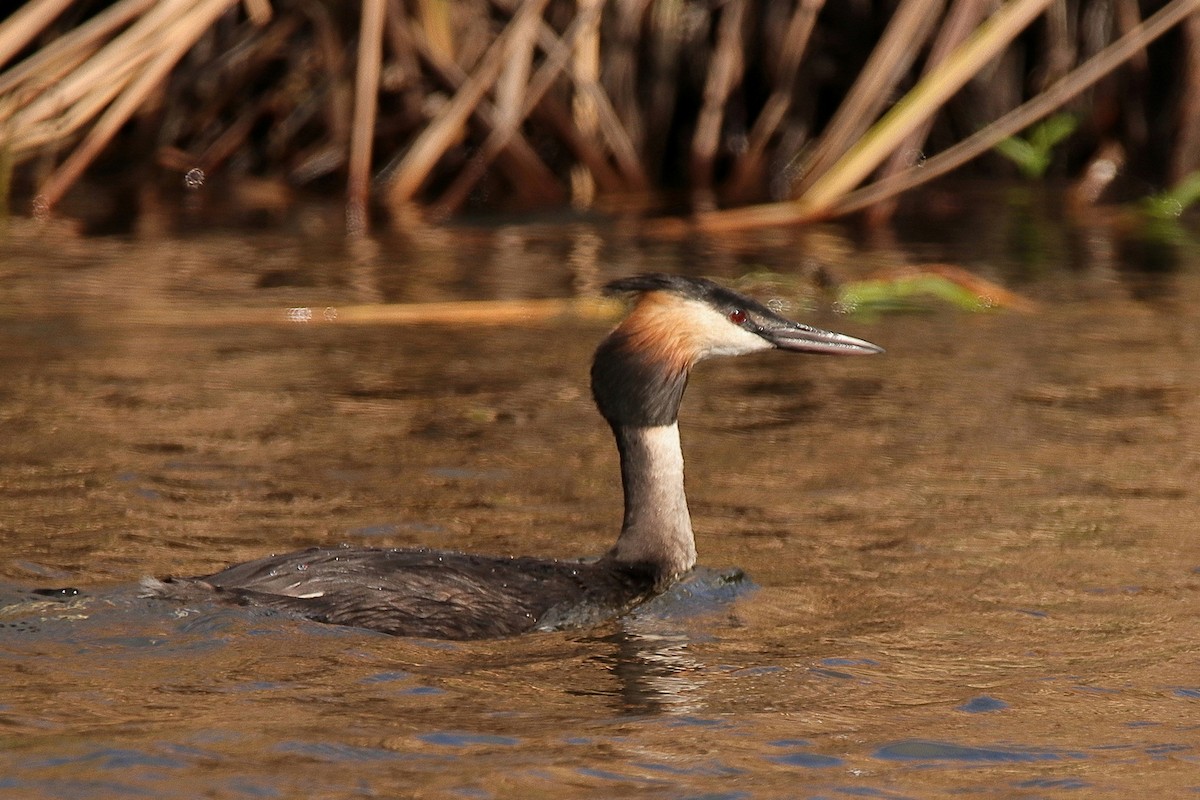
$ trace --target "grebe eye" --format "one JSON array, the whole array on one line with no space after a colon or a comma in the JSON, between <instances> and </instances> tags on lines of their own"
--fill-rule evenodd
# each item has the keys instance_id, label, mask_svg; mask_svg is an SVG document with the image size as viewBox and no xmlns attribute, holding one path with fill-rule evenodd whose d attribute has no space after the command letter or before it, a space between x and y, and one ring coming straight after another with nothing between
<instances>
[{"instance_id":1,"label":"grebe eye","mask_svg":"<svg viewBox=\"0 0 1200 800\"><path fill-rule=\"evenodd\" d=\"M746 313L740 309L734 309L728 313L728 319L733 323L737 325L741 325L746 322L747 317Z\"/></svg>"}]
</instances>

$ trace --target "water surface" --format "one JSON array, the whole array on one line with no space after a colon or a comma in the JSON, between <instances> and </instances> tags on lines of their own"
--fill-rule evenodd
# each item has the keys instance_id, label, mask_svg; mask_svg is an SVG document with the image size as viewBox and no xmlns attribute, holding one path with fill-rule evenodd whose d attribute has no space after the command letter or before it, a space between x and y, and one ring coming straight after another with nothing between
<instances>
[{"instance_id":1,"label":"water surface","mask_svg":"<svg viewBox=\"0 0 1200 800\"><path fill-rule=\"evenodd\" d=\"M1137 254L1099 241L1062 264L1044 247L1031 256L1001 231L907 243L909 258L959 262L1035 300L1034 312L970 314L938 306L924 314L836 317L821 294L793 313L886 346L884 358L824 359L773 353L701 366L680 414L701 563L745 569L756 588L698 588L601 628L464 644L399 639L242 609L180 607L135 597L141 575L199 574L266 553L340 542L566 556L599 553L613 540L621 518L615 449L586 392L588 359L607 322L569 317L527 325L355 325L279 323L287 309L382 302L560 296L634 270L667 269L730 278L767 266L804 284L815 265L846 281L867 275L888 259L828 229L800 236L769 234L722 242L646 242L612 229L515 227L382 243L375 251L267 234L143 243L10 233L0 265L0 537L0 797L916 797L1178 796L1200 791L1200 547L1196 477L1200 462L1200 256L1187 244L1173 250L1170 270L1149 274ZM24 588L77 586L80 596L30 598Z\"/></svg>"}]
</instances>

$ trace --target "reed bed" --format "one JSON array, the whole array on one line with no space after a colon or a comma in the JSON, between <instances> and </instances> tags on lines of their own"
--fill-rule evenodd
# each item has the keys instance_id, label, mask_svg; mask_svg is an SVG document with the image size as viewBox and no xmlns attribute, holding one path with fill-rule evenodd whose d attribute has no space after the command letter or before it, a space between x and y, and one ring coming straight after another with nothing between
<instances>
[{"instance_id":1,"label":"reed bed","mask_svg":"<svg viewBox=\"0 0 1200 800\"><path fill-rule=\"evenodd\" d=\"M468 208L586 207L671 209L684 229L720 230L802 222L868 209L876 222L888 218L898 194L965 164L987 174L1012 169L991 148L1055 112L1069 111L1079 122L1052 164L1059 177L1086 177L1099 159L1119 160L1146 182L1169 187L1200 169L1200 0L1140 3L1135 0L903 0L882 3L768 2L761 0L364 0L357 4L310 0L30 0L0 26L0 192L28 193L38 213L49 214L90 171L144 184L219 174L226 184L265 179L293 191L344 192L349 231L362 232L374 221L444 220Z\"/></svg>"}]
</instances>

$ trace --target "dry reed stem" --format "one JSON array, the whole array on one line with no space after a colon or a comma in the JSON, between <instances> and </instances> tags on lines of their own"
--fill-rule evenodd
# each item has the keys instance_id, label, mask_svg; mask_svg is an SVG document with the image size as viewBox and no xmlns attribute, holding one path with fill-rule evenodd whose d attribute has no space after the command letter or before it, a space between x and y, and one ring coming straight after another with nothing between
<instances>
[{"instance_id":1,"label":"dry reed stem","mask_svg":"<svg viewBox=\"0 0 1200 800\"><path fill-rule=\"evenodd\" d=\"M887 103L895 86L908 70L929 33L944 4L943 0L902 0L847 95L822 133L815 147L802 163L792 186L792 197L807 195L814 186L839 164L848 151L862 142L864 134L871 126Z\"/></svg>"},{"instance_id":2,"label":"dry reed stem","mask_svg":"<svg viewBox=\"0 0 1200 800\"><path fill-rule=\"evenodd\" d=\"M63 80L51 87L45 87L41 95L12 117L14 138L19 138L21 130L62 114L73 105L85 100L93 92L104 94L113 83L123 83L130 80L130 75L153 57L166 38L165 31L169 30L173 21L187 14L194 4L194 0L162 0L119 35L115 37Z\"/></svg>"},{"instance_id":3,"label":"dry reed stem","mask_svg":"<svg viewBox=\"0 0 1200 800\"><path fill-rule=\"evenodd\" d=\"M121 94L106 110L80 144L44 183L39 194L40 204L47 210L51 209L123 125L142 105L150 93L160 86L170 71L203 34L236 0L209 0L196 4L171 26L162 49L127 86Z\"/></svg>"},{"instance_id":4,"label":"dry reed stem","mask_svg":"<svg viewBox=\"0 0 1200 800\"><path fill-rule=\"evenodd\" d=\"M404 6L402 0L387 0L387 10L385 16L385 30L395 61L395 66L399 68L403 84L410 93L416 90L421 79L420 60L405 21Z\"/></svg>"},{"instance_id":5,"label":"dry reed stem","mask_svg":"<svg viewBox=\"0 0 1200 800\"><path fill-rule=\"evenodd\" d=\"M336 80L331 82L323 107L325 122L330 132L328 139L338 154L346 152L350 138L353 109L353 94L346 81ZM321 4L315 3L311 5L310 18L316 30L323 65L332 75L344 74L347 49L339 34L331 11Z\"/></svg>"},{"instance_id":6,"label":"dry reed stem","mask_svg":"<svg viewBox=\"0 0 1200 800\"><path fill-rule=\"evenodd\" d=\"M213 139L199 156L187 154L165 147L157 151L160 165L181 171L197 166L209 175L236 153L252 132L256 123L268 112L263 106L270 104L272 98L254 97L254 102L245 104L238 112L236 117L217 137ZM213 66L216 73L236 71L245 72L280 54L301 24L297 16L286 16L257 36L252 48L245 51L245 56L230 60L237 63L224 63L221 59ZM213 129L220 124L216 108L210 105L202 111L187 110L187 121L193 130ZM168 118L163 120L163 127L173 124ZM179 120L178 127L185 127L184 120Z\"/></svg>"},{"instance_id":7,"label":"dry reed stem","mask_svg":"<svg viewBox=\"0 0 1200 800\"><path fill-rule=\"evenodd\" d=\"M765 205L699 215L693 222L697 227L711 232L800 223L822 217L845 214L860 210L948 172L990 148L1002 139L1013 134L1051 112L1098 80L1200 6L1200 0L1174 0L1146 23L1096 55L1045 93L1024 104L967 139L922 163L894 176L845 195L833 207L821 208L794 202ZM663 233L677 232L667 225ZM981 35L977 32L973 42Z\"/></svg>"},{"instance_id":8,"label":"dry reed stem","mask_svg":"<svg viewBox=\"0 0 1200 800\"><path fill-rule=\"evenodd\" d=\"M605 82L610 88L614 105L636 150L643 155L643 167L648 166L644 157L645 133L644 114L638 87L641 70L638 60L638 46L642 40L644 24L650 4L655 0L618 0L610 6L614 14L606 44Z\"/></svg>"},{"instance_id":9,"label":"dry reed stem","mask_svg":"<svg viewBox=\"0 0 1200 800\"><path fill-rule=\"evenodd\" d=\"M117 97L128 83L130 78L127 74L120 80L114 79L109 83L95 89L57 116L36 125L22 126L19 115L8 121L9 145L13 152L21 157L28 157L32 151L45 145L56 144L68 138L94 118Z\"/></svg>"},{"instance_id":10,"label":"dry reed stem","mask_svg":"<svg viewBox=\"0 0 1200 800\"><path fill-rule=\"evenodd\" d=\"M462 134L467 121L500 74L512 40L524 28L537 22L548 0L530 0L522 6L503 31L490 46L478 67L459 88L454 97L414 141L389 180L386 190L388 204L394 208L404 207L410 202L442 156Z\"/></svg>"},{"instance_id":11,"label":"dry reed stem","mask_svg":"<svg viewBox=\"0 0 1200 800\"><path fill-rule=\"evenodd\" d=\"M854 212L944 174L991 148L999 141L1020 131L1052 112L1095 83L1130 58L1143 51L1148 44L1200 9L1200 0L1172 0L1142 24L1102 50L1045 91L964 140L931 158L921 165L846 195L831 209L831 213L842 214Z\"/></svg>"},{"instance_id":12,"label":"dry reed stem","mask_svg":"<svg viewBox=\"0 0 1200 800\"><path fill-rule=\"evenodd\" d=\"M677 110L680 56L683 51L688 27L688 5L682 2L660 2L650 2L645 36L649 62L646 91L648 96L643 122L643 157L646 169L652 173L659 171L668 156L666 151L671 125Z\"/></svg>"},{"instance_id":13,"label":"dry reed stem","mask_svg":"<svg viewBox=\"0 0 1200 800\"><path fill-rule=\"evenodd\" d=\"M1114 9L1115 23L1116 28L1123 35L1137 29L1142 22L1139 8L1138 0L1116 0ZM1128 62L1133 69L1140 73L1146 73L1149 69L1149 63L1148 54L1142 49L1130 55Z\"/></svg>"},{"instance_id":14,"label":"dry reed stem","mask_svg":"<svg viewBox=\"0 0 1200 800\"><path fill-rule=\"evenodd\" d=\"M496 131L515 128L523 117L522 110L532 68L537 30L537 26L528 26L515 38L510 47L508 62L503 68L496 83L494 104L496 109Z\"/></svg>"},{"instance_id":15,"label":"dry reed stem","mask_svg":"<svg viewBox=\"0 0 1200 800\"><path fill-rule=\"evenodd\" d=\"M590 23L582 32L575 44L574 58L571 64L571 77L577 89L571 101L573 118L575 126L585 139L594 140L599 128L599 113L596 98L580 88L599 81L601 60L600 45L599 14L589 14ZM593 175L582 165L575 164L571 170L570 177L572 205L578 208L590 208L595 201L596 185ZM578 0L577 4L581 12L592 11L603 4L603 0Z\"/></svg>"},{"instance_id":16,"label":"dry reed stem","mask_svg":"<svg viewBox=\"0 0 1200 800\"><path fill-rule=\"evenodd\" d=\"M497 156L498 165L518 188L528 196L533 196L548 203L562 201L564 194L556 176L548 168L519 130L513 133L508 143ZM419 29L412 29L411 40L415 49L437 79L452 90L458 90L467 80L468 76L453 62L440 61L420 36ZM485 97L473 111L472 117L478 127L487 132L494 130L494 110Z\"/></svg>"},{"instance_id":17,"label":"dry reed stem","mask_svg":"<svg viewBox=\"0 0 1200 800\"><path fill-rule=\"evenodd\" d=\"M224 131L212 141L199 157L187 159L191 163L186 166L181 164L176 167L182 172L193 166L197 166L207 174L211 173L232 156L251 133L262 112L260 106L253 105L245 107L235 120L226 127Z\"/></svg>"},{"instance_id":18,"label":"dry reed stem","mask_svg":"<svg viewBox=\"0 0 1200 800\"><path fill-rule=\"evenodd\" d=\"M12 57L18 53L69 6L72 0L34 0L22 6L8 18L0 28L0 65L7 63Z\"/></svg>"},{"instance_id":19,"label":"dry reed stem","mask_svg":"<svg viewBox=\"0 0 1200 800\"><path fill-rule=\"evenodd\" d=\"M994 4L994 0L955 0L946 15L942 26L935 37L927 60L922 69L922 75L926 75L942 66L951 53L964 42L971 32L976 29ZM886 161L878 173L877 179L882 179L908 168L920 161L925 142L935 120L931 115L909 134ZM894 212L895 204L875 204L870 210L872 223L881 223Z\"/></svg>"},{"instance_id":20,"label":"dry reed stem","mask_svg":"<svg viewBox=\"0 0 1200 800\"><path fill-rule=\"evenodd\" d=\"M276 112L279 100L291 101L290 134L272 134L267 157L277 157L302 127L324 126L309 162L325 151L337 162L317 169L347 169L348 222L366 217L374 142L386 141L404 155L382 187L386 196L411 200L464 138L468 122L483 141L461 164L435 210L444 214L459 206L495 159L521 199L543 202L562 198L562 185L520 130L530 113L571 149L589 178L604 189L647 187L646 169L658 169L657 143L678 141L675 103L693 94L676 80L680 64L700 56L714 13L719 24L691 146L693 186L708 188L729 100L752 43L740 35L750 0L725 0L720 4L654 3L649 0L577 0L576 17L561 38L542 15L559 20L568 0L547 11L549 0L490 0L507 20L498 37L486 0L473 0L477 14L458 13L448 0L413 0L408 18L403 0L363 0L356 80L343 80L347 38L324 3L285 15L285 20L311 20L317 45L308 50L332 75L319 93L297 98L282 85L252 99L259 110L233 109L233 123L219 123L234 98L203 88L199 115L172 104L164 131L183 123L176 140L208 142L203 159L225 158L246 142L257 118ZM1120 50L1149 69L1144 46L1152 22L1139 23L1137 0L1113 0L1116 25L1129 33L1040 95L916 169L888 177L920 148L934 114L967 79L977 78L1020 30L1053 0L1010 0L959 47L952 47L989 0L954 0L915 88L864 133L894 87L944 0L901 0L847 100L827 126L797 185L804 190L794 203L696 215L695 223L710 230L800 221L854 210L941 174L1050 111L1100 78L1096 64L1132 35L1141 42ZM20 162L37 149L86 134L46 184L44 198L55 202L133 114L150 104L156 87L205 31L187 33L185 21L197 8L213 8L216 0L121 0L0 74L0 123L7 155ZM797 0L767 16L786 27L772 85L729 184L734 197L761 178L772 141L786 124L784 151L820 114L806 107L789 118L799 65L824 0ZM32 0L0 26L0 64L51 26L69 0ZM385 28L404 68L390 70L388 91L402 84L408 117L377 133L382 37ZM450 86L452 97L423 131L412 116L432 80ZM1173 172L1198 159L1191 117L1181 116ZM593 36L568 82L563 76L576 25ZM599 47L600 8L612 11L603 30L611 48L614 28L636 44L602 54ZM1072 35L1070 15L1084 12L1060 0L1050 24L1060 39ZM268 0L223 0L226 9L240 4L252 20L266 20L273 13ZM237 28L221 25L210 38L258 53ZM629 63L639 53L648 70L614 80L614 52ZM1180 116L1200 93L1192 64L1183 96L1172 101ZM202 67L205 85L227 81L227 68ZM1152 20L1185 7L1195 10L1200 1L1171 0ZM852 190L891 156L879 180L873 186ZM1050 42L1050 55L1073 52L1071 42ZM1192 56L1198 49L1189 38L1181 46ZM1014 88L1018 69L1002 74ZM455 51L470 75L450 60ZM538 64L533 43L546 54Z\"/></svg>"},{"instance_id":21,"label":"dry reed stem","mask_svg":"<svg viewBox=\"0 0 1200 800\"><path fill-rule=\"evenodd\" d=\"M534 110L534 114L553 129L555 133L586 167L595 180L598 186L606 191L617 191L627 189L632 185L610 165L607 151L598 140L585 137L577 128L567 105L552 94L548 94Z\"/></svg>"},{"instance_id":22,"label":"dry reed stem","mask_svg":"<svg viewBox=\"0 0 1200 800\"><path fill-rule=\"evenodd\" d=\"M983 23L972 36L950 55L941 69L926 75L829 169L815 180L798 200L805 216L818 217L827 214L834 204L857 185L893 151L899 143L929 117L985 64L998 54L1054 0L1012 0Z\"/></svg>"},{"instance_id":23,"label":"dry reed stem","mask_svg":"<svg viewBox=\"0 0 1200 800\"><path fill-rule=\"evenodd\" d=\"M750 190L751 183L758 180L762 173L767 145L775 134L791 107L796 78L819 12L826 0L800 0L794 10L786 31L775 85L755 121L748 136L747 148L735 165L729 184L729 193L736 198L744 197Z\"/></svg>"},{"instance_id":24,"label":"dry reed stem","mask_svg":"<svg viewBox=\"0 0 1200 800\"><path fill-rule=\"evenodd\" d=\"M561 106L554 95L545 96L539 109L585 165L599 186L631 189L639 191L647 189L649 184L641 159L623 119L618 113L598 80L586 80L575 70L570 76L577 95L585 95L596 112L599 131L602 137L587 134L577 126L572 113ZM547 53L554 49L558 40L557 33L543 20L539 27L539 46ZM598 27L605 2L597 2L585 18L585 28L577 35L586 36L590 27ZM619 179L608 164L602 142L607 144L622 175Z\"/></svg>"},{"instance_id":25,"label":"dry reed stem","mask_svg":"<svg viewBox=\"0 0 1200 800\"><path fill-rule=\"evenodd\" d=\"M576 81L576 90L587 95L595 104L601 133L608 144L626 185L634 191L643 191L649 187L649 181L638 153L629 134L600 84L594 81L582 82Z\"/></svg>"},{"instance_id":26,"label":"dry reed stem","mask_svg":"<svg viewBox=\"0 0 1200 800\"><path fill-rule=\"evenodd\" d=\"M421 31L432 52L440 59L447 62L455 62L456 52L452 22L450 16L450 3L445 0L417 0L417 13Z\"/></svg>"},{"instance_id":27,"label":"dry reed stem","mask_svg":"<svg viewBox=\"0 0 1200 800\"><path fill-rule=\"evenodd\" d=\"M89 57L109 35L143 12L159 0L124 0L109 7L75 29L60 36L5 72L0 77L0 94L7 94L26 80L30 82L29 92L58 82L65 75Z\"/></svg>"},{"instance_id":28,"label":"dry reed stem","mask_svg":"<svg viewBox=\"0 0 1200 800\"><path fill-rule=\"evenodd\" d=\"M459 208L475 185L486 173L487 168L508 143L518 128L534 110L568 63L574 41L599 13L601 9L600 4L594 4L580 11L564 33L563 38L554 37L553 45L546 52L544 61L529 80L519 112L494 129L470 161L460 170L452 184L431 207L427 216L434 220L443 220ZM598 176L593 168L593 179L603 180L603 175Z\"/></svg>"},{"instance_id":29,"label":"dry reed stem","mask_svg":"<svg viewBox=\"0 0 1200 800\"><path fill-rule=\"evenodd\" d=\"M805 195L794 201L697 214L692 222L703 231L716 232L807 222L848 211L844 205L834 206L910 133L1010 41L1052 0L1012 0L977 29L974 34L948 57L943 69L924 77L831 168L814 182ZM926 162L920 172L928 173L930 164ZM867 204L855 204L855 211Z\"/></svg>"},{"instance_id":30,"label":"dry reed stem","mask_svg":"<svg viewBox=\"0 0 1200 800\"><path fill-rule=\"evenodd\" d=\"M261 28L271 21L273 14L269 0L242 0L242 4L249 19L254 26Z\"/></svg>"},{"instance_id":31,"label":"dry reed stem","mask_svg":"<svg viewBox=\"0 0 1200 800\"><path fill-rule=\"evenodd\" d=\"M347 230L352 236L365 233L369 223L368 207L370 186L372 145L375 126L382 55L382 39L386 11L385 0L363 0L361 11L358 58L356 72L353 120L350 135L346 218Z\"/></svg>"},{"instance_id":32,"label":"dry reed stem","mask_svg":"<svg viewBox=\"0 0 1200 800\"><path fill-rule=\"evenodd\" d=\"M742 77L744 69L742 42L747 0L730 0L723 8L718 26L716 47L711 59L705 86L703 103L697 121L691 147L691 178L693 191L708 192L712 188L714 162L719 145L723 119L730 94Z\"/></svg>"},{"instance_id":33,"label":"dry reed stem","mask_svg":"<svg viewBox=\"0 0 1200 800\"><path fill-rule=\"evenodd\" d=\"M1184 22L1183 33L1186 54L1180 91L1182 98L1178 106L1176 126L1179 142L1171 161L1169 180L1173 186L1200 167L1200 15L1192 15Z\"/></svg>"}]
</instances>

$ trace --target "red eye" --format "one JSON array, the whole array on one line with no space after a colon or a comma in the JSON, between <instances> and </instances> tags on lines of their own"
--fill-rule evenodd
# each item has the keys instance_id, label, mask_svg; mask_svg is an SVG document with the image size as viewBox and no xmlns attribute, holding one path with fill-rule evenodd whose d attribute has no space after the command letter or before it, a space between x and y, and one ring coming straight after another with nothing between
<instances>
[{"instance_id":1,"label":"red eye","mask_svg":"<svg viewBox=\"0 0 1200 800\"><path fill-rule=\"evenodd\" d=\"M747 317L746 313L740 309L734 309L728 313L728 319L733 323L737 325L741 325L746 321Z\"/></svg>"}]
</instances>

